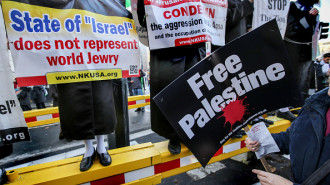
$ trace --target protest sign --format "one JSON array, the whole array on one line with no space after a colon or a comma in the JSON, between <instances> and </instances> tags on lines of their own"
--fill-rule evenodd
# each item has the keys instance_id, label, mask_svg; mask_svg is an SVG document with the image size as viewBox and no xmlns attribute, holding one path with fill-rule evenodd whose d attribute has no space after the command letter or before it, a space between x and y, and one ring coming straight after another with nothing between
<instances>
[{"instance_id":1,"label":"protest sign","mask_svg":"<svg viewBox=\"0 0 330 185\"><path fill-rule=\"evenodd\" d=\"M148 44L148 37L147 28L143 27L139 21L137 12L138 4L138 0L131 0L131 7L133 18L135 23L136 29L139 39L140 42L146 46L150 46ZM145 7L140 7L143 8Z\"/></svg>"},{"instance_id":2,"label":"protest sign","mask_svg":"<svg viewBox=\"0 0 330 185\"><path fill-rule=\"evenodd\" d=\"M211 0L144 0L146 15L149 44L150 50L165 48L187 45L190 45L202 42L211 41L213 45L223 46L225 43L225 33L227 9L227 0L217 0L219 1Z\"/></svg>"},{"instance_id":3,"label":"protest sign","mask_svg":"<svg viewBox=\"0 0 330 185\"><path fill-rule=\"evenodd\" d=\"M0 10L0 54L1 58L0 67L0 80L1 78L0 85L0 146L17 142L22 141L26 141L30 140L28 129L26 124L20 104L17 98L14 90L14 86L11 72L11 68L9 62L9 57L8 53L7 42L4 25L2 12Z\"/></svg>"},{"instance_id":4,"label":"protest sign","mask_svg":"<svg viewBox=\"0 0 330 185\"><path fill-rule=\"evenodd\" d=\"M291 105L294 106L300 102L299 90L296 85L292 66L291 65L275 20L273 20L217 50L194 66L178 78L153 98L156 103L178 134L184 143L188 147L203 166L205 166L211 158L232 135L243 127L250 121L257 116L279 108Z\"/></svg>"},{"instance_id":5,"label":"protest sign","mask_svg":"<svg viewBox=\"0 0 330 185\"><path fill-rule=\"evenodd\" d=\"M139 43L133 19L127 18L130 15L123 5L118 14L116 9L111 11L111 8L116 2L111 1L103 2L88 3L88 1L79 1L78 8L71 8L72 4L68 2L56 7L62 7L60 8L45 7L51 2L31 1L22 1L20 2L8 0L2 1L4 16L10 47L15 65L15 70L17 77L17 81L20 86L42 85L47 83L45 75L51 72L85 71L91 70L118 69L122 70L122 75L113 75L102 71L94 73L83 72L79 75L64 75L59 73L59 83L69 83L77 80L84 81L88 81L92 80L97 76L102 76L111 79L139 75ZM87 10L98 9L99 14Z\"/></svg>"},{"instance_id":6,"label":"protest sign","mask_svg":"<svg viewBox=\"0 0 330 185\"><path fill-rule=\"evenodd\" d=\"M278 25L283 39L285 34L287 23L287 17L290 6L290 0L259 0L254 2L254 9L252 23L252 29L254 29L264 24L273 19L276 19Z\"/></svg>"},{"instance_id":7,"label":"protest sign","mask_svg":"<svg viewBox=\"0 0 330 185\"><path fill-rule=\"evenodd\" d=\"M253 125L249 131L245 133L249 136L247 137L251 138L254 141L258 141L260 144L258 151L255 152L257 159L260 159L266 155L270 153L280 152L280 151L275 141L271 135L264 122L260 122L258 123Z\"/></svg>"}]
</instances>

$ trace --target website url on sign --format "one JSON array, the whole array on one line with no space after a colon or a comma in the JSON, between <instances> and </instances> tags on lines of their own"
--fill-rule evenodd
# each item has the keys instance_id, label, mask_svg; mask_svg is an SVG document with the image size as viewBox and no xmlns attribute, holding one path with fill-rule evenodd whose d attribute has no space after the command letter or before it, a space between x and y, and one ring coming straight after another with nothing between
<instances>
[{"instance_id":1,"label":"website url on sign","mask_svg":"<svg viewBox=\"0 0 330 185\"><path fill-rule=\"evenodd\" d=\"M108 69L104 70L91 70L81 71L61 72L47 73L46 75L48 84L53 84L72 83L76 82L95 81L102 80L117 79L122 78L122 73L121 69Z\"/></svg>"}]
</instances>

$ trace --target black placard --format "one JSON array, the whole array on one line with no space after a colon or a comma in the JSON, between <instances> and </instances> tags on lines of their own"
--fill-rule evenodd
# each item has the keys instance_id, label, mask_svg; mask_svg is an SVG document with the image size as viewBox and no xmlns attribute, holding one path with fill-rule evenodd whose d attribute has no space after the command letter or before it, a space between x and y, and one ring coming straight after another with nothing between
<instances>
[{"instance_id":1,"label":"black placard","mask_svg":"<svg viewBox=\"0 0 330 185\"><path fill-rule=\"evenodd\" d=\"M251 120L257 116L287 106L295 106L301 102L297 85L294 73L294 69L290 62L276 22L277 21L273 20L237 39L212 53L209 57L205 58L178 78L157 95L154 100L186 145L204 167L221 146L232 136L234 132L238 131L243 127Z\"/></svg>"}]
</instances>

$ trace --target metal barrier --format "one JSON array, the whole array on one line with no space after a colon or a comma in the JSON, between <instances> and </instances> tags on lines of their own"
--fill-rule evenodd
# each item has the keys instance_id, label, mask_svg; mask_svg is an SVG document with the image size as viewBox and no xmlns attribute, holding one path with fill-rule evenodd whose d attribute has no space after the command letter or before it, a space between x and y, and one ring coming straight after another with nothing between
<instances>
[{"instance_id":1,"label":"metal barrier","mask_svg":"<svg viewBox=\"0 0 330 185\"><path fill-rule=\"evenodd\" d=\"M34 127L46 125L60 122L59 115L58 107L51 107L53 108L37 109L38 110L25 111L24 114L25 119L29 128ZM132 96L128 97L128 109L131 109L145 106L150 105L150 95L141 95L137 96Z\"/></svg>"},{"instance_id":2,"label":"metal barrier","mask_svg":"<svg viewBox=\"0 0 330 185\"><path fill-rule=\"evenodd\" d=\"M100 185L105 184L109 185L114 184L127 184L131 185L146 184L160 184L162 179L188 171L197 168L201 166L189 150L184 146L182 146L182 152L178 155L171 155L167 149L168 141L156 143L147 143L110 150L109 153L112 156L113 162L110 166L104 167L95 160L92 168L85 172L79 172L79 166L82 156L62 160L33 166L26 167L7 172L11 185L22 184L26 185L31 184L45 184L49 185L68 184ZM212 163L223 160L248 151L243 142L246 136L240 139L230 139L216 154L209 163ZM276 123L268 128L271 133L277 133L286 130L290 125L290 121L274 117L268 118Z\"/></svg>"}]
</instances>

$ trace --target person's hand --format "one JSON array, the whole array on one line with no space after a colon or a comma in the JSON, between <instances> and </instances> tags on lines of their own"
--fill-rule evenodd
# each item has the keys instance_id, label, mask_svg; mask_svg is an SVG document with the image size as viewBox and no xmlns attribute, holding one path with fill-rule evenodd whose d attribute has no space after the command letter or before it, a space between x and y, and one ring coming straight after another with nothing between
<instances>
[{"instance_id":1,"label":"person's hand","mask_svg":"<svg viewBox=\"0 0 330 185\"><path fill-rule=\"evenodd\" d=\"M319 13L318 9L314 8L312 8L309 12L310 15L317 15Z\"/></svg>"},{"instance_id":2,"label":"person's hand","mask_svg":"<svg viewBox=\"0 0 330 185\"><path fill-rule=\"evenodd\" d=\"M248 136L245 140L246 147L251 151L255 152L259 150L260 144L258 141L255 141L251 140Z\"/></svg>"},{"instance_id":3,"label":"person's hand","mask_svg":"<svg viewBox=\"0 0 330 185\"><path fill-rule=\"evenodd\" d=\"M274 174L259 170L253 169L252 172L256 174L257 174L258 179L260 180L261 185L293 185L293 183L287 179L284 178L278 175Z\"/></svg>"},{"instance_id":4,"label":"person's hand","mask_svg":"<svg viewBox=\"0 0 330 185\"><path fill-rule=\"evenodd\" d=\"M250 3L253 3L255 1L253 0L249 0Z\"/></svg>"},{"instance_id":5,"label":"person's hand","mask_svg":"<svg viewBox=\"0 0 330 185\"><path fill-rule=\"evenodd\" d=\"M326 75L329 76L330 76L330 68L329 68Z\"/></svg>"}]
</instances>

